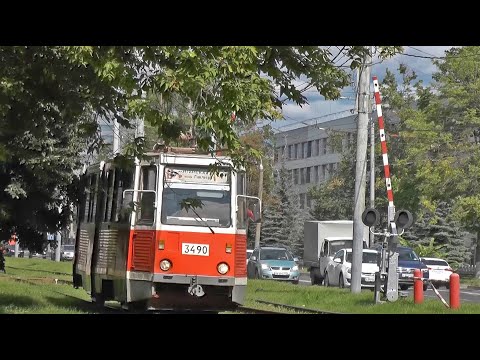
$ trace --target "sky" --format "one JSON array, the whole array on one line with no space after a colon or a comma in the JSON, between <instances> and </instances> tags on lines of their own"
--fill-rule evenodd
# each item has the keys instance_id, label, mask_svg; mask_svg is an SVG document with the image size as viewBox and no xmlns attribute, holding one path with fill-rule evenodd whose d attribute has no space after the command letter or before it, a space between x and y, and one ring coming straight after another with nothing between
<instances>
[{"instance_id":1,"label":"sky","mask_svg":"<svg viewBox=\"0 0 480 360\"><path fill-rule=\"evenodd\" d=\"M316 119L318 123L331 120L337 117L342 117L350 115L350 110L355 108L355 94L353 88L349 87L342 90L341 94L341 99L334 101L327 101L317 93L315 89L308 90L306 94L309 104L301 107L291 103L284 105L283 110L283 115L285 119L274 122L272 126L280 131L290 129L292 124L311 119ZM398 82L401 79L397 70L400 64L404 64L415 71L418 77L417 80L422 80L425 85L429 84L432 79L432 74L437 70L431 59L399 54L381 62L377 59L373 60L371 76L377 76L381 82L383 78L387 68L396 75ZM405 54L417 56L444 56L446 50L452 48L452 46L415 46L403 46Z\"/></svg>"}]
</instances>

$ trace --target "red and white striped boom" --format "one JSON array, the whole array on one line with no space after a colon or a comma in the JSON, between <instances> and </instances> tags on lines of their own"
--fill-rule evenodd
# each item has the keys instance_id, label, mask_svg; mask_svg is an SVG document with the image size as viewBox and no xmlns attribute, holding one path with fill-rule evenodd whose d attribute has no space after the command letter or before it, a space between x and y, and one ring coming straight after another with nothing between
<instances>
[{"instance_id":1,"label":"red and white striped boom","mask_svg":"<svg viewBox=\"0 0 480 360\"><path fill-rule=\"evenodd\" d=\"M381 103L381 98L380 96L378 79L375 75L373 78L374 90L376 106L379 129L384 169L386 188L387 188L388 208L388 219L391 224L394 220L395 210L393 199L393 193L391 181L390 176L390 171L388 159L387 148L384 125L384 120L382 112Z\"/></svg>"}]
</instances>

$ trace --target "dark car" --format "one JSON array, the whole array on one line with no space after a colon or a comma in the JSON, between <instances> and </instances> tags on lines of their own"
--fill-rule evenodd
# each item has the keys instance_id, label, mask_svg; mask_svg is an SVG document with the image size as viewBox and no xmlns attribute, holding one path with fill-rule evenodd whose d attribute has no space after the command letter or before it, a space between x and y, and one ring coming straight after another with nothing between
<instances>
[{"instance_id":1,"label":"dark car","mask_svg":"<svg viewBox=\"0 0 480 360\"><path fill-rule=\"evenodd\" d=\"M407 290L411 286L413 286L414 280L413 278L415 269L420 269L422 278L427 279L429 278L429 272L428 268L420 259L417 255L412 249L408 247L398 246L397 249L399 254L398 261L398 266L397 270L399 282L400 290ZM428 286L427 280L423 280L423 290L426 290Z\"/></svg>"},{"instance_id":2,"label":"dark car","mask_svg":"<svg viewBox=\"0 0 480 360\"><path fill-rule=\"evenodd\" d=\"M422 278L427 279L429 278L429 272L428 268L420 259L413 249L409 247L401 246L397 246L397 250L399 255L398 260L398 267L397 269L399 286L401 290L406 290L414 284L414 273L415 269L420 269ZM379 244L375 244L372 248L376 249L377 251L381 251L383 245ZM423 290L425 291L428 286L428 280L423 280Z\"/></svg>"},{"instance_id":3,"label":"dark car","mask_svg":"<svg viewBox=\"0 0 480 360\"><path fill-rule=\"evenodd\" d=\"M10 257L14 257L15 255L15 245L7 245L5 246L6 252L4 255ZM20 249L19 250L18 257L24 257L24 250Z\"/></svg>"}]
</instances>

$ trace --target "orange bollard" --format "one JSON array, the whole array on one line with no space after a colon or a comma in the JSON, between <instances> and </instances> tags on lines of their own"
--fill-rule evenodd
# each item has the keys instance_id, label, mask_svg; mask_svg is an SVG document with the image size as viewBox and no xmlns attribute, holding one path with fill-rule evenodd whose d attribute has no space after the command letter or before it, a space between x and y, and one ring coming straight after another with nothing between
<instances>
[{"instance_id":1,"label":"orange bollard","mask_svg":"<svg viewBox=\"0 0 480 360\"><path fill-rule=\"evenodd\" d=\"M423 281L421 280L422 274L420 270L421 269L415 269L414 272L414 302L415 304L419 304L423 303L424 298L423 287Z\"/></svg>"},{"instance_id":2,"label":"orange bollard","mask_svg":"<svg viewBox=\"0 0 480 360\"><path fill-rule=\"evenodd\" d=\"M453 272L450 276L450 307L451 309L455 309L460 308L460 278L458 274L454 273Z\"/></svg>"}]
</instances>

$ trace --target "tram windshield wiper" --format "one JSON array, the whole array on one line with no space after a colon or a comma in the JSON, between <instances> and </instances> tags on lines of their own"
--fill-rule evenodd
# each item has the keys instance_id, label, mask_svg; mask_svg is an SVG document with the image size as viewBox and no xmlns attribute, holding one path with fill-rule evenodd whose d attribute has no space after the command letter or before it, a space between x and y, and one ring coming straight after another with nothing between
<instances>
[{"instance_id":1,"label":"tram windshield wiper","mask_svg":"<svg viewBox=\"0 0 480 360\"><path fill-rule=\"evenodd\" d=\"M188 209L191 209L198 217L199 218L194 218L194 220L202 224L202 222L208 227L212 234L215 234L214 230L212 228L205 219L200 216L195 210L194 207L190 201L184 201L183 203L185 206L188 213Z\"/></svg>"}]
</instances>

